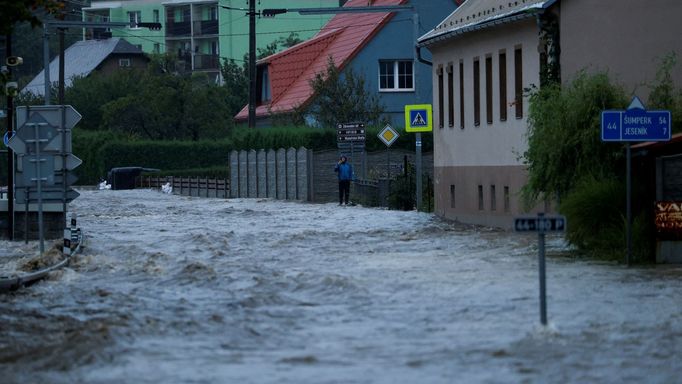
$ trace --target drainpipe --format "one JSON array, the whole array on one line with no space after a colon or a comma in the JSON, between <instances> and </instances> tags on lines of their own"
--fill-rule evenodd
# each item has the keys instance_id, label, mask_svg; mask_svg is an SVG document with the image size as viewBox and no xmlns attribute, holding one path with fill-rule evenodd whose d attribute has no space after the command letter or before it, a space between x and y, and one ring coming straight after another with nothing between
<instances>
[{"instance_id":1,"label":"drainpipe","mask_svg":"<svg viewBox=\"0 0 682 384\"><path fill-rule=\"evenodd\" d=\"M425 64L429 66L433 66L433 64L432 62L425 59L421 56L421 47L417 45L415 45L416 54L417 60L421 63Z\"/></svg>"}]
</instances>

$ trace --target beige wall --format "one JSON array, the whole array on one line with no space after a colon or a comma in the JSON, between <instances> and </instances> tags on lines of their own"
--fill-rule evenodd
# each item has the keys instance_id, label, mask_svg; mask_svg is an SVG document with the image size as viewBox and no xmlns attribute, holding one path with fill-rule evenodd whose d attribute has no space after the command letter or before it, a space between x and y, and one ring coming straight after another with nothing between
<instances>
[{"instance_id":1,"label":"beige wall","mask_svg":"<svg viewBox=\"0 0 682 384\"><path fill-rule=\"evenodd\" d=\"M435 169L434 178L434 190L439 191L435 195L435 213L440 216L466 223L507 228L512 228L512 218L523 212L520 200L520 190L525 185L527 178L527 172L523 166L497 166L487 167L466 166L462 167L439 167ZM479 196L479 184L482 188L482 200ZM482 206L480 210L479 200ZM494 186L494 193L491 187ZM450 186L454 186L454 190Z\"/></svg>"},{"instance_id":2,"label":"beige wall","mask_svg":"<svg viewBox=\"0 0 682 384\"><path fill-rule=\"evenodd\" d=\"M514 49L521 46L523 55L523 82L524 88L539 84L538 34L535 19L531 19L468 34L429 48L433 54L434 69L433 73L434 136L434 174L436 202L435 210L438 215L468 223L506 227L510 227L512 217L522 212L519 195L527 176L519 157L527 148L526 137L528 100L524 98L524 114L522 119L517 119L514 105ZM444 128L438 128L439 104L438 77L437 72L439 65L446 69L449 63L454 64L454 100L455 112L454 125L449 127L447 74L444 69ZM499 90L499 53L502 49L506 51L507 95L507 121L500 121ZM473 79L473 59L479 56L481 72L480 87L481 122L479 126L474 126ZM485 59L489 54L492 58L493 70L493 124L488 124L486 120L486 90ZM459 63L461 59L465 65L464 89L465 93L465 128L460 130L459 117ZM504 210L504 186L509 188L509 208ZM479 209L478 185L483 187L483 210ZM496 209L491 209L491 188L495 185ZM451 203L451 185L455 186L455 208Z\"/></svg>"},{"instance_id":3,"label":"beige wall","mask_svg":"<svg viewBox=\"0 0 682 384\"><path fill-rule=\"evenodd\" d=\"M571 80L577 71L585 68L590 71L607 70L613 77L626 86L627 91L633 91L644 100L648 95L648 88L641 85L654 81L658 63L657 59L672 51L677 53L678 62L682 61L682 0L655 0L651 1L633 0L569 0L560 2L560 33L562 78L564 82ZM682 84L682 63L678 63L674 75L677 85Z\"/></svg>"}]
</instances>

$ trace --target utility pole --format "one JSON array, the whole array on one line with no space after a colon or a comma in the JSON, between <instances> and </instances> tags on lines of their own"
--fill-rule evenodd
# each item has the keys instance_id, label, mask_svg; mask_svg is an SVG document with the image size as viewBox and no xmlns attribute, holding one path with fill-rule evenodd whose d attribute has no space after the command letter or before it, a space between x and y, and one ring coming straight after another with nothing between
<instances>
[{"instance_id":1,"label":"utility pole","mask_svg":"<svg viewBox=\"0 0 682 384\"><path fill-rule=\"evenodd\" d=\"M255 128L256 118L256 83L256 17L255 0L249 0L249 9L248 13L249 17L249 96L248 119L248 124L249 128Z\"/></svg>"},{"instance_id":2,"label":"utility pole","mask_svg":"<svg viewBox=\"0 0 682 384\"><path fill-rule=\"evenodd\" d=\"M13 161L14 157L14 153L11 148L7 147L7 167L7 201L8 229L8 237L10 241L14 239L14 167ZM13 134L14 108L13 96L10 92L7 92L7 137L11 138ZM6 57L8 58L12 56L12 34L9 32L6 36ZM11 66L7 65L8 74L8 78L11 79Z\"/></svg>"}]
</instances>

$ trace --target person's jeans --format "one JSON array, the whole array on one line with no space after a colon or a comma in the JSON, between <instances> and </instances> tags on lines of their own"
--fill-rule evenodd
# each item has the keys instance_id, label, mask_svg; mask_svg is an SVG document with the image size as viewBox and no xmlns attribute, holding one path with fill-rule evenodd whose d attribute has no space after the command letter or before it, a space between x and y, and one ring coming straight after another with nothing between
<instances>
[{"instance_id":1,"label":"person's jeans","mask_svg":"<svg viewBox=\"0 0 682 384\"><path fill-rule=\"evenodd\" d=\"M344 204L342 203L348 204L349 200L350 184L350 180L339 180L339 204Z\"/></svg>"}]
</instances>

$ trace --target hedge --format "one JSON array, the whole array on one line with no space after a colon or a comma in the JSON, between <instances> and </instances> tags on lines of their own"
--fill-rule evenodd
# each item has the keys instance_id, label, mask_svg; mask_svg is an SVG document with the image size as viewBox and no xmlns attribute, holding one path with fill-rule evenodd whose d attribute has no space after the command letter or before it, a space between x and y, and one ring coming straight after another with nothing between
<instances>
[{"instance_id":1,"label":"hedge","mask_svg":"<svg viewBox=\"0 0 682 384\"><path fill-rule=\"evenodd\" d=\"M226 175L229 152L233 150L296 148L301 146L315 150L336 149L336 130L299 127L286 127L282 128L258 129L245 128L238 130L230 137L215 141L166 141L132 140L122 135L109 132L82 131L77 129L73 130L73 153L84 161L75 171L81 185L94 185L104 178L109 170L114 167L137 166L159 169L165 176L173 173L178 176L212 176ZM366 150L371 151L385 149L385 145L376 137L382 127L367 127L366 132ZM414 150L414 135L402 133L392 147ZM429 151L433 148L431 135L425 134L423 138L423 151ZM203 175L199 172L208 172Z\"/></svg>"}]
</instances>

